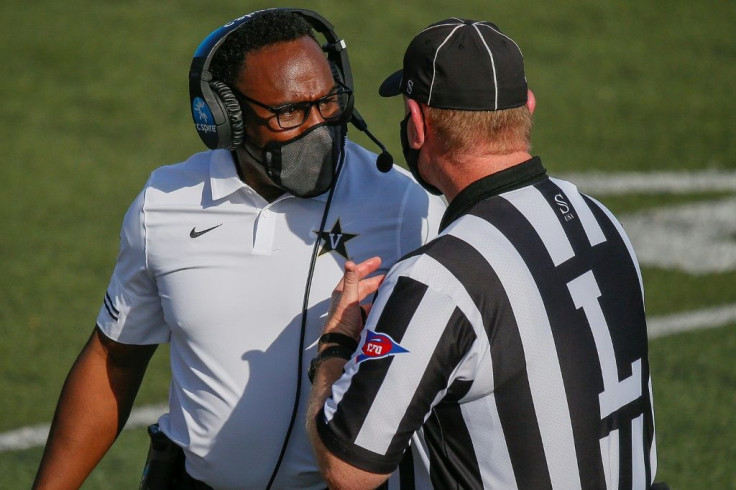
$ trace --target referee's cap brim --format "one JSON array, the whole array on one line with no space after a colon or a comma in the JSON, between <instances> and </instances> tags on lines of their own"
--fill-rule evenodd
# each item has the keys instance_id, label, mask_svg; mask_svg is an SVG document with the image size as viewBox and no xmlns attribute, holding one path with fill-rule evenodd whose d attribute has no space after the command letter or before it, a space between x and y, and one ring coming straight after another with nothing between
<instances>
[{"instance_id":1,"label":"referee's cap brim","mask_svg":"<svg viewBox=\"0 0 736 490\"><path fill-rule=\"evenodd\" d=\"M380 96L385 97L391 97L399 95L402 93L401 84L403 76L403 69L400 69L395 72L386 78L380 86L378 91Z\"/></svg>"}]
</instances>

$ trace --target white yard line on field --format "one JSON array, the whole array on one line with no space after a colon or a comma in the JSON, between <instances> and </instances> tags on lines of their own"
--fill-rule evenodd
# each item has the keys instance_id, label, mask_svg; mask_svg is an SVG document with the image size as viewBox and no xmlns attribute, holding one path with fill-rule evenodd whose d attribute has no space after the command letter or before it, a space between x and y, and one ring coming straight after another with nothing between
<instances>
[{"instance_id":1,"label":"white yard line on field","mask_svg":"<svg viewBox=\"0 0 736 490\"><path fill-rule=\"evenodd\" d=\"M727 192L736 191L736 172L728 171L699 171L691 172L617 173L613 174L600 172L568 173L560 176L574 183L582 191L592 195L657 194L682 194L702 192Z\"/></svg>"},{"instance_id":2,"label":"white yard line on field","mask_svg":"<svg viewBox=\"0 0 736 490\"><path fill-rule=\"evenodd\" d=\"M0 452L23 450L44 445L46 441L50 428L49 424L39 424L41 425L29 426L3 433L0 433ZM160 415L168 411L168 405L164 404L158 405L151 405L138 408L132 411L127 423L125 429L134 428L145 427L157 421Z\"/></svg>"},{"instance_id":3,"label":"white yard line on field","mask_svg":"<svg viewBox=\"0 0 736 490\"><path fill-rule=\"evenodd\" d=\"M691 330L720 327L736 322L736 304L678 314L653 317L648 319L649 338L656 338ZM0 452L15 451L27 449L44 445L49 431L49 424L41 424L41 425L29 426L3 433L0 433ZM145 427L157 421L158 417L169 409L166 404L141 407L133 410L125 428L128 429Z\"/></svg>"},{"instance_id":4,"label":"white yard line on field","mask_svg":"<svg viewBox=\"0 0 736 490\"><path fill-rule=\"evenodd\" d=\"M674 334L691 330L721 327L729 324L736 323L736 304L694 311L683 313L652 317L647 320L649 338L656 338Z\"/></svg>"}]
</instances>

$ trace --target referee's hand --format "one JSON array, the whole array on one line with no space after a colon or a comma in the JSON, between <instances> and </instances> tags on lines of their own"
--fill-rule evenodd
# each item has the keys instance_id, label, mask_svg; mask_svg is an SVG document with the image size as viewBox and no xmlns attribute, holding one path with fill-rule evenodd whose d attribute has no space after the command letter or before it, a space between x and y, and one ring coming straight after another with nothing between
<instances>
[{"instance_id":1,"label":"referee's hand","mask_svg":"<svg viewBox=\"0 0 736 490\"><path fill-rule=\"evenodd\" d=\"M384 274L367 277L378 269L381 263L380 257L372 257L358 264L351 261L346 261L344 276L333 291L328 316L323 333L340 333L348 335L357 340L359 339L363 326L363 317L360 302L368 296L377 290L384 278ZM371 304L362 306L366 313L370 310Z\"/></svg>"}]
</instances>

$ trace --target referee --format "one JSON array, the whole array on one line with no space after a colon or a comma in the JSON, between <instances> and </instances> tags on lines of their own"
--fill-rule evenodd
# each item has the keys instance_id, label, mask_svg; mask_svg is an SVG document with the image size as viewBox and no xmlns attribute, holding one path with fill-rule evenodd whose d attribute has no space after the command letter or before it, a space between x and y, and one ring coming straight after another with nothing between
<instances>
[{"instance_id":1,"label":"referee","mask_svg":"<svg viewBox=\"0 0 736 490\"><path fill-rule=\"evenodd\" d=\"M405 257L386 274L363 332L357 303L377 288L381 277L363 279L377 267L378 258L358 264L348 263L343 281L339 284L318 356L313 363L314 381L307 424L324 476L334 488L376 488L400 464L405 451L413 463L413 488L626 489L667 488L654 482L656 471L655 431L641 275L631 244L611 212L568 182L549 177L539 157L530 155L530 133L536 100L527 87L520 47L490 22L450 19L431 25L414 37L404 56L403 69L386 79L379 91L382 96L405 95L406 118L401 123L402 146L409 167L428 190L444 194L449 203L438 238ZM360 337L355 354L348 347Z\"/></svg>"}]
</instances>

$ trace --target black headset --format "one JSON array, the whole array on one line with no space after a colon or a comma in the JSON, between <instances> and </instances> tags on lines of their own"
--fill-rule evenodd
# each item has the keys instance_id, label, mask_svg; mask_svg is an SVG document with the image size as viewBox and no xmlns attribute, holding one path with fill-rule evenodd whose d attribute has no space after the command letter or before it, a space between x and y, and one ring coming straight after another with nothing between
<instances>
[{"instance_id":1,"label":"black headset","mask_svg":"<svg viewBox=\"0 0 736 490\"><path fill-rule=\"evenodd\" d=\"M231 88L221 81L215 80L209 70L213 57L228 36L255 16L267 11L284 11L297 13L306 19L311 27L324 36L327 42L321 48L326 54L335 79L352 91L353 87L353 80L345 43L334 31L333 26L324 18L315 12L306 9L274 8L254 12L233 20L209 34L196 50L189 72L189 88L192 116L198 135L209 149L236 149L242 145L244 136L243 114L240 105ZM352 117L353 99L350 96L346 113L346 120Z\"/></svg>"}]
</instances>

